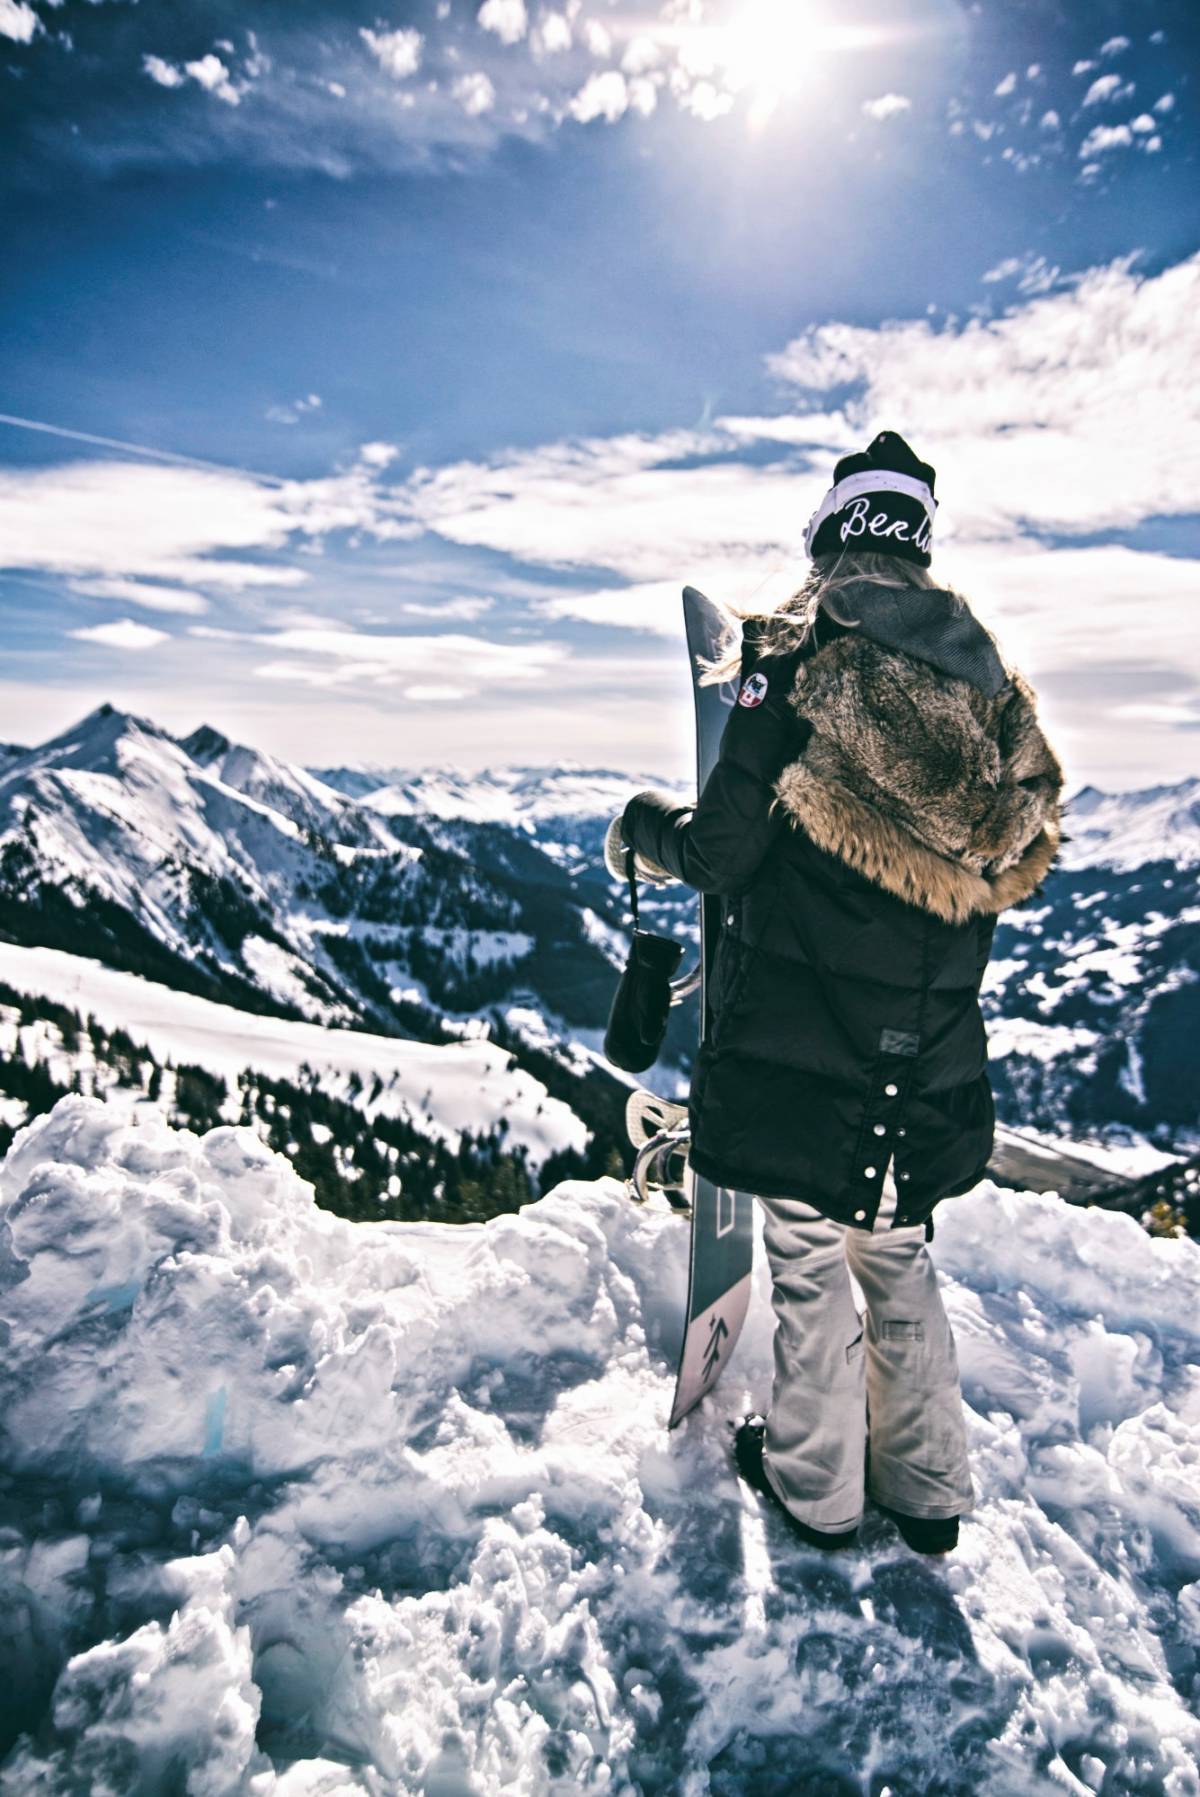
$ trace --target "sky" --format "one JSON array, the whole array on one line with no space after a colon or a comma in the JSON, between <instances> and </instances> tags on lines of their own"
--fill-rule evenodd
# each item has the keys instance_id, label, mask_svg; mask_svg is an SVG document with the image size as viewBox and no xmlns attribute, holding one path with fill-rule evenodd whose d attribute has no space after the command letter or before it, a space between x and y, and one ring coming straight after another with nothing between
<instances>
[{"instance_id":1,"label":"sky","mask_svg":"<svg viewBox=\"0 0 1200 1797\"><path fill-rule=\"evenodd\" d=\"M686 778L690 723L679 592L690 581L733 606L775 604L804 578L803 531L840 455L896 428L939 470L934 572L963 592L1036 687L1072 786L1137 787L1200 774L1200 228L1196 104L1200 18L1190 0L437 0L376 9L382 0L199 0L169 10L138 0L0 0L0 629L0 741L40 742L107 700L182 733L203 722L294 761L411 767L578 763Z\"/></svg>"}]
</instances>

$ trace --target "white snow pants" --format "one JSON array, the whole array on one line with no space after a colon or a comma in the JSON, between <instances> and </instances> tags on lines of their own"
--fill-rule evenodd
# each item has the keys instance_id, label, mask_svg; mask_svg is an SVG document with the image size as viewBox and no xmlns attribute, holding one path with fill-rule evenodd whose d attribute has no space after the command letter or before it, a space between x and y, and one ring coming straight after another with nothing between
<instances>
[{"instance_id":1,"label":"white snow pants","mask_svg":"<svg viewBox=\"0 0 1200 1797\"><path fill-rule=\"evenodd\" d=\"M833 1533L851 1529L861 1520L869 1411L869 1492L877 1502L913 1516L933 1519L957 1515L973 1506L956 1351L922 1226L892 1229L897 1192L889 1169L873 1232L841 1225L794 1198L762 1197L766 1245L773 1281L775 1378L763 1457L768 1479L790 1512L809 1526ZM856 1308L850 1274L854 1274L867 1305L864 1316Z\"/></svg>"}]
</instances>

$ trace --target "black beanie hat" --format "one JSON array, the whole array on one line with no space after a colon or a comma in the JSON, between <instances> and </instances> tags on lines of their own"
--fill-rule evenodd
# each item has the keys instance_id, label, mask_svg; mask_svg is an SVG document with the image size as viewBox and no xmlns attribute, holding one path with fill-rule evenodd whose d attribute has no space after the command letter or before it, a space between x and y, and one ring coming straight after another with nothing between
<instances>
[{"instance_id":1,"label":"black beanie hat","mask_svg":"<svg viewBox=\"0 0 1200 1797\"><path fill-rule=\"evenodd\" d=\"M927 568L931 559L931 537L936 505L934 497L935 469L918 459L906 441L896 432L880 431L866 450L840 458L835 467L833 484L807 526L804 546L812 559L851 549L895 555Z\"/></svg>"}]
</instances>

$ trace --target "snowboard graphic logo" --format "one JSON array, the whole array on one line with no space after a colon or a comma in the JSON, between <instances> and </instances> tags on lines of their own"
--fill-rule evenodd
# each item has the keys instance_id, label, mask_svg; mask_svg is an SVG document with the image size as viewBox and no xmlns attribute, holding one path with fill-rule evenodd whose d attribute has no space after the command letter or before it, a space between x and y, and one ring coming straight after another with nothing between
<instances>
[{"instance_id":1,"label":"snowboard graphic logo","mask_svg":"<svg viewBox=\"0 0 1200 1797\"><path fill-rule=\"evenodd\" d=\"M704 1352L703 1375L705 1385L711 1382L720 1363L722 1342L728 1339L730 1333L722 1317L718 1315L711 1320L709 1338Z\"/></svg>"},{"instance_id":2,"label":"snowboard graphic logo","mask_svg":"<svg viewBox=\"0 0 1200 1797\"><path fill-rule=\"evenodd\" d=\"M766 675L761 672L753 672L743 683L739 693L737 703L744 708L755 708L763 702L768 690L768 681Z\"/></svg>"}]
</instances>

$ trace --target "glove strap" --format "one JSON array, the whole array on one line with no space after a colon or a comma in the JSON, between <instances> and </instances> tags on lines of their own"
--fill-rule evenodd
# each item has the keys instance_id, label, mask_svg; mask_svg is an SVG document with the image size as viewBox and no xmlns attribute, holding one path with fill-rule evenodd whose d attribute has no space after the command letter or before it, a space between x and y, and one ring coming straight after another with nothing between
<instances>
[{"instance_id":1,"label":"glove strap","mask_svg":"<svg viewBox=\"0 0 1200 1797\"><path fill-rule=\"evenodd\" d=\"M625 861L626 877L628 882L633 928L635 932L639 929L639 912L636 876L636 863L635 850L627 847Z\"/></svg>"}]
</instances>

